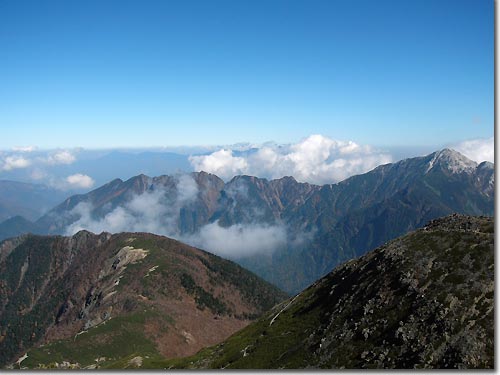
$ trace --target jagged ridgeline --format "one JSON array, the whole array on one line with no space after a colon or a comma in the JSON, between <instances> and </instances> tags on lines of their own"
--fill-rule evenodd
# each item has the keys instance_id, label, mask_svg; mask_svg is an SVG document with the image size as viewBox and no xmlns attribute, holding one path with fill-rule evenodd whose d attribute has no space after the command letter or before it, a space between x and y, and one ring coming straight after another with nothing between
<instances>
[{"instance_id":1,"label":"jagged ridgeline","mask_svg":"<svg viewBox=\"0 0 500 375\"><path fill-rule=\"evenodd\" d=\"M256 322L243 329L221 344L204 350L189 358L155 363L156 367L193 368L357 368L400 368L404 369L421 368L494 368L494 224L492 218L453 215L432 222L422 229L395 240L359 258L340 266L299 294L275 307Z\"/></svg>"},{"instance_id":2,"label":"jagged ridgeline","mask_svg":"<svg viewBox=\"0 0 500 375\"><path fill-rule=\"evenodd\" d=\"M218 343L287 297L284 293L234 263L168 238L144 233L94 234L82 231L70 237L26 235L0 243L0 367L12 364L14 368L61 367L101 367L131 355L147 367L147 361L191 355L204 347Z\"/></svg>"},{"instance_id":3,"label":"jagged ridgeline","mask_svg":"<svg viewBox=\"0 0 500 375\"><path fill-rule=\"evenodd\" d=\"M179 176L148 177L141 174L126 181L115 180L87 194L70 197L33 224L17 217L0 224L0 239L28 231L44 234L72 234L81 228L97 233L102 231L117 232L143 231L166 235L215 253L236 262L291 294L295 294L332 270L335 266L360 255L396 237L422 226L430 220L453 213L472 215L494 215L494 169L492 163L485 162L478 164L455 151L446 149L426 156L408 159L378 167L367 173L349 178L339 183L320 186L297 182L292 176L270 181L252 176L237 176L226 183L216 176L202 172Z\"/></svg>"}]
</instances>

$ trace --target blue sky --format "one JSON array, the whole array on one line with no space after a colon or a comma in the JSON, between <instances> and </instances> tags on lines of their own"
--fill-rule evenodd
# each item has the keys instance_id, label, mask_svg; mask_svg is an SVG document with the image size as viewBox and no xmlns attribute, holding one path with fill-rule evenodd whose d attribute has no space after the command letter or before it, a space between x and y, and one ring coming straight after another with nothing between
<instances>
[{"instance_id":1,"label":"blue sky","mask_svg":"<svg viewBox=\"0 0 500 375\"><path fill-rule=\"evenodd\" d=\"M336 139L382 146L405 146L440 145L469 139L493 136L494 41L492 0L397 0L224 1L42 1L0 0L0 149L32 144L42 148L67 147L104 147L221 144L240 142L295 142L312 134L320 134Z\"/></svg>"}]
</instances>

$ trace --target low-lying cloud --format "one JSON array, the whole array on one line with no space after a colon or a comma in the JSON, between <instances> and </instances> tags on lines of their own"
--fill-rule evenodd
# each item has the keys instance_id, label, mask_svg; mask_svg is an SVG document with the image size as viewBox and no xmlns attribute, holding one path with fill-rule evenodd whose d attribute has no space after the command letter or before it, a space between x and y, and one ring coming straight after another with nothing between
<instances>
[{"instance_id":1,"label":"low-lying cloud","mask_svg":"<svg viewBox=\"0 0 500 375\"><path fill-rule=\"evenodd\" d=\"M12 151L16 152L20 152L29 153L34 151L37 149L36 146L31 146L31 145L29 146L18 146L12 147Z\"/></svg>"},{"instance_id":2,"label":"low-lying cloud","mask_svg":"<svg viewBox=\"0 0 500 375\"><path fill-rule=\"evenodd\" d=\"M40 158L41 161L46 163L50 165L67 164L72 164L76 159L76 158L70 151L66 150L62 150L51 153L48 156L44 158Z\"/></svg>"},{"instance_id":3,"label":"low-lying cloud","mask_svg":"<svg viewBox=\"0 0 500 375\"><path fill-rule=\"evenodd\" d=\"M74 163L76 161L76 157L70 150L41 151L35 152L36 148L33 146L27 146L25 147L14 147L11 151L3 152L0 156L0 165L2 170L7 171L15 169L24 168L31 166L38 166L38 167L46 165L52 166L57 165L66 165Z\"/></svg>"},{"instance_id":4,"label":"low-lying cloud","mask_svg":"<svg viewBox=\"0 0 500 375\"><path fill-rule=\"evenodd\" d=\"M231 148L221 149L208 155L191 156L189 159L195 170L213 173L226 180L238 174L245 174L268 178L279 178L290 174L299 181L318 184L333 183L343 180L353 175L364 173L381 164L391 163L392 159L391 155L380 151L368 145L360 145L351 141L339 141L320 135L312 135L298 143L290 145L265 145L246 152L235 153Z\"/></svg>"},{"instance_id":5,"label":"low-lying cloud","mask_svg":"<svg viewBox=\"0 0 500 375\"><path fill-rule=\"evenodd\" d=\"M66 227L66 235L72 235L81 230L88 230L95 233L100 233L104 231L113 233L126 232L147 232L167 236L225 257L235 259L262 253L270 253L287 245L287 231L285 225L280 224L266 225L254 222L223 227L216 222L206 224L193 233L182 233L179 226L179 222L181 210L186 208L197 199L199 191L198 186L192 177L186 174L177 177L176 185L174 190L158 186L141 194L131 195L127 201L112 209L102 216L96 217L95 208L90 202L81 202L71 210L67 217L76 217L76 221Z\"/></svg>"},{"instance_id":6,"label":"low-lying cloud","mask_svg":"<svg viewBox=\"0 0 500 375\"><path fill-rule=\"evenodd\" d=\"M450 147L461 153L470 159L475 161L479 163L485 161L494 162L494 138L492 137L484 139L485 138L467 140L454 144L450 145Z\"/></svg>"},{"instance_id":7,"label":"low-lying cloud","mask_svg":"<svg viewBox=\"0 0 500 375\"><path fill-rule=\"evenodd\" d=\"M7 156L2 160L1 165L1 169L4 171L9 171L15 169L26 168L30 166L32 164L30 160L22 156L14 155L10 155L12 156Z\"/></svg>"},{"instance_id":8,"label":"low-lying cloud","mask_svg":"<svg viewBox=\"0 0 500 375\"><path fill-rule=\"evenodd\" d=\"M135 196L127 203L112 210L103 217L99 218L94 217L94 208L92 204L88 202L81 202L71 211L71 215L79 217L77 221L68 226L66 230L66 234L71 235L83 229L88 230L95 233L99 233L104 231L114 233L125 232L147 232L165 235L171 235L172 228L164 222L165 216L169 214L168 207L159 203L162 197L162 191L154 191Z\"/></svg>"},{"instance_id":9,"label":"low-lying cloud","mask_svg":"<svg viewBox=\"0 0 500 375\"><path fill-rule=\"evenodd\" d=\"M284 225L241 224L237 224L227 227L221 227L217 221L204 226L194 235L183 239L189 244L199 247L226 258L239 258L257 254L270 253L287 245L287 233Z\"/></svg>"},{"instance_id":10,"label":"low-lying cloud","mask_svg":"<svg viewBox=\"0 0 500 375\"><path fill-rule=\"evenodd\" d=\"M195 199L198 191L195 181L188 175L183 175L178 178L176 185L176 193L173 197L172 193L161 187L131 196L126 202L116 207L102 217L96 218L94 212L95 207L89 202L81 202L70 212L70 216L79 217L76 221L67 227L66 234L71 235L83 229L98 233L105 231L113 233L124 232L148 232L178 238L179 232L177 221L181 208Z\"/></svg>"},{"instance_id":11,"label":"low-lying cloud","mask_svg":"<svg viewBox=\"0 0 500 375\"><path fill-rule=\"evenodd\" d=\"M70 187L75 188L80 188L87 189L93 187L95 183L94 181L90 176L78 173L68 176L65 180Z\"/></svg>"},{"instance_id":12,"label":"low-lying cloud","mask_svg":"<svg viewBox=\"0 0 500 375\"><path fill-rule=\"evenodd\" d=\"M50 187L60 190L72 190L79 191L91 188L95 185L94 179L87 174L80 173L76 165L70 169L64 167L75 163L79 149L69 150L65 149L51 150L39 150L33 146L19 146L7 151L0 151L0 177L5 176L10 179L31 181L37 183L42 183Z\"/></svg>"},{"instance_id":13,"label":"low-lying cloud","mask_svg":"<svg viewBox=\"0 0 500 375\"><path fill-rule=\"evenodd\" d=\"M44 169L40 168L33 168L30 174L30 178L34 181L38 183L42 182L47 186L58 190L67 191L73 190L76 191L83 190L87 190L95 186L95 180L89 176L85 174L80 173L76 173L65 177L56 177L47 173Z\"/></svg>"}]
</instances>

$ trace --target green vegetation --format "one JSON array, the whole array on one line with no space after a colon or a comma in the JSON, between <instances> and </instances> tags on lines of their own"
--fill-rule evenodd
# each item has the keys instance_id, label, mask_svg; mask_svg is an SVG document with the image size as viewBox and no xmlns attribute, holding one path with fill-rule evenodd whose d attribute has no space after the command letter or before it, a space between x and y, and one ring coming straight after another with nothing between
<instances>
[{"instance_id":1,"label":"green vegetation","mask_svg":"<svg viewBox=\"0 0 500 375\"><path fill-rule=\"evenodd\" d=\"M34 343L43 336L44 328L55 320L53 312L65 297L67 292L63 289L54 294L42 304L33 304L33 295L44 289L49 277L49 271L55 251L50 245L50 240L40 236L28 236L9 256L3 264L0 270L0 274L4 275L4 281L0 281L0 300L7 302L0 317L0 333L3 337L0 353L0 364L4 363L9 358L18 351L21 343Z\"/></svg>"},{"instance_id":2,"label":"green vegetation","mask_svg":"<svg viewBox=\"0 0 500 375\"><path fill-rule=\"evenodd\" d=\"M269 309L279 302L288 297L288 295L269 283L261 279L254 274L245 269L240 266L212 254L207 254L207 258L200 256L198 258L212 274L210 275L212 283L216 283L215 278L216 276L221 279L226 283L230 285L237 285L240 292L247 302L252 305L257 306L259 310L264 311ZM255 319L257 316L249 317Z\"/></svg>"},{"instance_id":3,"label":"green vegetation","mask_svg":"<svg viewBox=\"0 0 500 375\"><path fill-rule=\"evenodd\" d=\"M99 366L104 366L119 359L133 354L136 355L160 357L155 344L144 336L144 324L147 319L159 319L159 315L151 311L144 312L113 318L70 339L58 341L42 347L28 351L28 358L22 362L22 366L31 368L42 367L54 367L56 362L60 364L64 361L72 363L78 363L82 368L96 363L99 358L105 358Z\"/></svg>"},{"instance_id":4,"label":"green vegetation","mask_svg":"<svg viewBox=\"0 0 500 375\"><path fill-rule=\"evenodd\" d=\"M201 287L196 284L191 276L185 273L181 274L181 285L185 288L188 293L194 297L198 308L202 310L206 307L210 309L213 313L221 315L229 313L230 311L226 305L221 301L215 297L211 294L207 292Z\"/></svg>"}]
</instances>

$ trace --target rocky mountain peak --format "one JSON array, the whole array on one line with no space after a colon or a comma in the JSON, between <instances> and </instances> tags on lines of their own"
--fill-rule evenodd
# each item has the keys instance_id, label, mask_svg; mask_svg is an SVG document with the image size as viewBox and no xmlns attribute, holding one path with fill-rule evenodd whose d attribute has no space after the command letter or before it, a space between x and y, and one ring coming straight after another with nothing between
<instances>
[{"instance_id":1,"label":"rocky mountain peak","mask_svg":"<svg viewBox=\"0 0 500 375\"><path fill-rule=\"evenodd\" d=\"M494 170L494 164L488 161L483 161L478 165L478 169Z\"/></svg>"},{"instance_id":2,"label":"rocky mountain peak","mask_svg":"<svg viewBox=\"0 0 500 375\"><path fill-rule=\"evenodd\" d=\"M477 168L477 163L469 159L465 156L458 152L452 149L445 148L430 155L431 159L428 164L427 171L428 172L436 166L446 169L453 173L471 173Z\"/></svg>"},{"instance_id":3,"label":"rocky mountain peak","mask_svg":"<svg viewBox=\"0 0 500 375\"><path fill-rule=\"evenodd\" d=\"M280 179L284 182L290 182L295 183L298 181L292 176L284 176Z\"/></svg>"},{"instance_id":4,"label":"rocky mountain peak","mask_svg":"<svg viewBox=\"0 0 500 375\"><path fill-rule=\"evenodd\" d=\"M75 241L80 242L85 245L86 243L87 245L89 241L98 241L100 242L108 240L111 238L112 234L108 232L103 231L103 232L99 234L95 234L87 230L81 230L69 237L69 239Z\"/></svg>"},{"instance_id":5,"label":"rocky mountain peak","mask_svg":"<svg viewBox=\"0 0 500 375\"><path fill-rule=\"evenodd\" d=\"M134 177L128 180L127 183L131 183L134 190L139 193L145 191L145 189L146 191L153 181L154 180L150 177L144 174L140 174L140 175Z\"/></svg>"}]
</instances>

